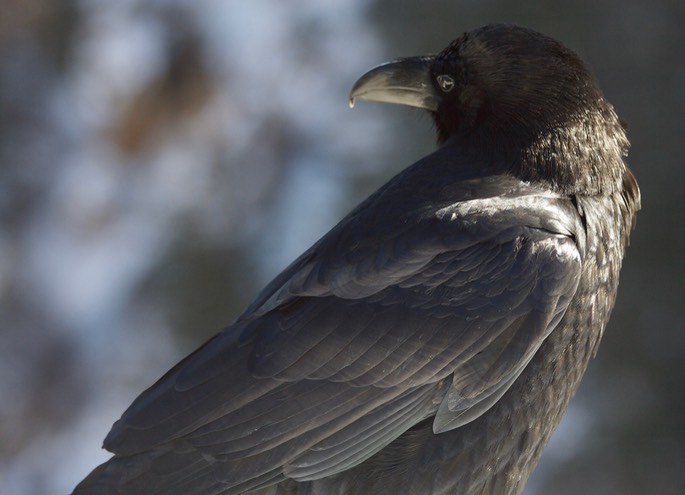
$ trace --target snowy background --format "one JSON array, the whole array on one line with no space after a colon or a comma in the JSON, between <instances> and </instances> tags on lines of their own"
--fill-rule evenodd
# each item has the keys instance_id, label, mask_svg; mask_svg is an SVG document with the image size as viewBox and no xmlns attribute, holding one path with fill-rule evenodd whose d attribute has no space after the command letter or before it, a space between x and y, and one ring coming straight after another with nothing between
<instances>
[{"instance_id":1,"label":"snowy background","mask_svg":"<svg viewBox=\"0 0 685 495\"><path fill-rule=\"evenodd\" d=\"M625 265L618 302L599 354L529 484L526 494L680 494L685 486L685 365L685 233L683 124L685 120L685 3L668 1L608 0L547 2L363 0L148 1L136 0L0 0L0 494L65 494L96 465L110 456L99 447L109 428L138 393L189 352L236 317L258 290L350 209L392 175L434 149L430 120L414 109L363 103L350 111L346 96L355 79L370 67L395 57L437 52L464 31L492 22L516 22L550 34L579 52L593 68L605 92L627 124L633 146L629 160L643 190L643 207Z\"/></svg>"}]
</instances>

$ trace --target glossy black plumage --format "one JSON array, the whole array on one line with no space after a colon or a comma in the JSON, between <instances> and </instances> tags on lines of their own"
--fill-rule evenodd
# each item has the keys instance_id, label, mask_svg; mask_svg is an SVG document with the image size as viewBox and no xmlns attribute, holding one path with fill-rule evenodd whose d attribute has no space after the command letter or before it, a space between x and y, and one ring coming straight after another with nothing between
<instances>
[{"instance_id":1,"label":"glossy black plumage","mask_svg":"<svg viewBox=\"0 0 685 495\"><path fill-rule=\"evenodd\" d=\"M519 494L598 345L614 301L622 257L639 203L639 188L622 160L629 146L616 115L577 56L550 38L517 26L494 25L465 34L437 56L399 60L368 72L353 88L351 98L410 104L433 113L440 149L403 171L361 204L263 290L238 320L171 370L134 402L108 434L104 446L116 455L86 478L73 493L118 494L327 494L404 493Z\"/></svg>"}]
</instances>

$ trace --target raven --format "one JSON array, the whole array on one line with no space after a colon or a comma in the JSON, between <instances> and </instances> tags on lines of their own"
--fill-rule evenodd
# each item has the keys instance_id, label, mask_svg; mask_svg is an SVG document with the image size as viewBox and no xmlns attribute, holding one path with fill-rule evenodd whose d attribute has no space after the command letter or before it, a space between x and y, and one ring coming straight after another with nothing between
<instances>
[{"instance_id":1,"label":"raven","mask_svg":"<svg viewBox=\"0 0 685 495\"><path fill-rule=\"evenodd\" d=\"M489 25L462 35L437 55L401 59L373 68L357 81L350 94L351 106L356 99L404 104L430 111L437 129L439 149L402 171L358 206L278 276L259 295L236 321L170 370L132 403L105 438L104 447L116 454L82 481L73 494L429 494L520 494L597 348L615 300L621 263L641 200L637 182L624 161L629 145L622 124L581 59L557 41L529 29L510 25Z\"/></svg>"}]
</instances>

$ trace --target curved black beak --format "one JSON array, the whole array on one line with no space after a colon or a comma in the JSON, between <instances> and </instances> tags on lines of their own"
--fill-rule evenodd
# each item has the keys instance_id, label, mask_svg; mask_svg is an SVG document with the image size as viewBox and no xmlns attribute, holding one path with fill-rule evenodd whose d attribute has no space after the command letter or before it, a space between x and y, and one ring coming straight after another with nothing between
<instances>
[{"instance_id":1,"label":"curved black beak","mask_svg":"<svg viewBox=\"0 0 685 495\"><path fill-rule=\"evenodd\" d=\"M430 67L434 57L418 57L404 58L383 64L372 69L360 77L352 87L349 97L349 103L352 108L356 99L379 102L401 104L437 112L439 97L431 78Z\"/></svg>"}]
</instances>

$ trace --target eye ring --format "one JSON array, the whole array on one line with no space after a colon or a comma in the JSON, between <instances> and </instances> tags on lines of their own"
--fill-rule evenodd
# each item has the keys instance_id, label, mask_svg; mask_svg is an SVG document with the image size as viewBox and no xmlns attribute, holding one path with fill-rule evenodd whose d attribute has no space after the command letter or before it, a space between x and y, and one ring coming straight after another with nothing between
<instances>
[{"instance_id":1,"label":"eye ring","mask_svg":"<svg viewBox=\"0 0 685 495\"><path fill-rule=\"evenodd\" d=\"M450 75L445 74L439 75L436 79L439 86L442 91L446 93L451 91L455 86L455 80Z\"/></svg>"}]
</instances>

